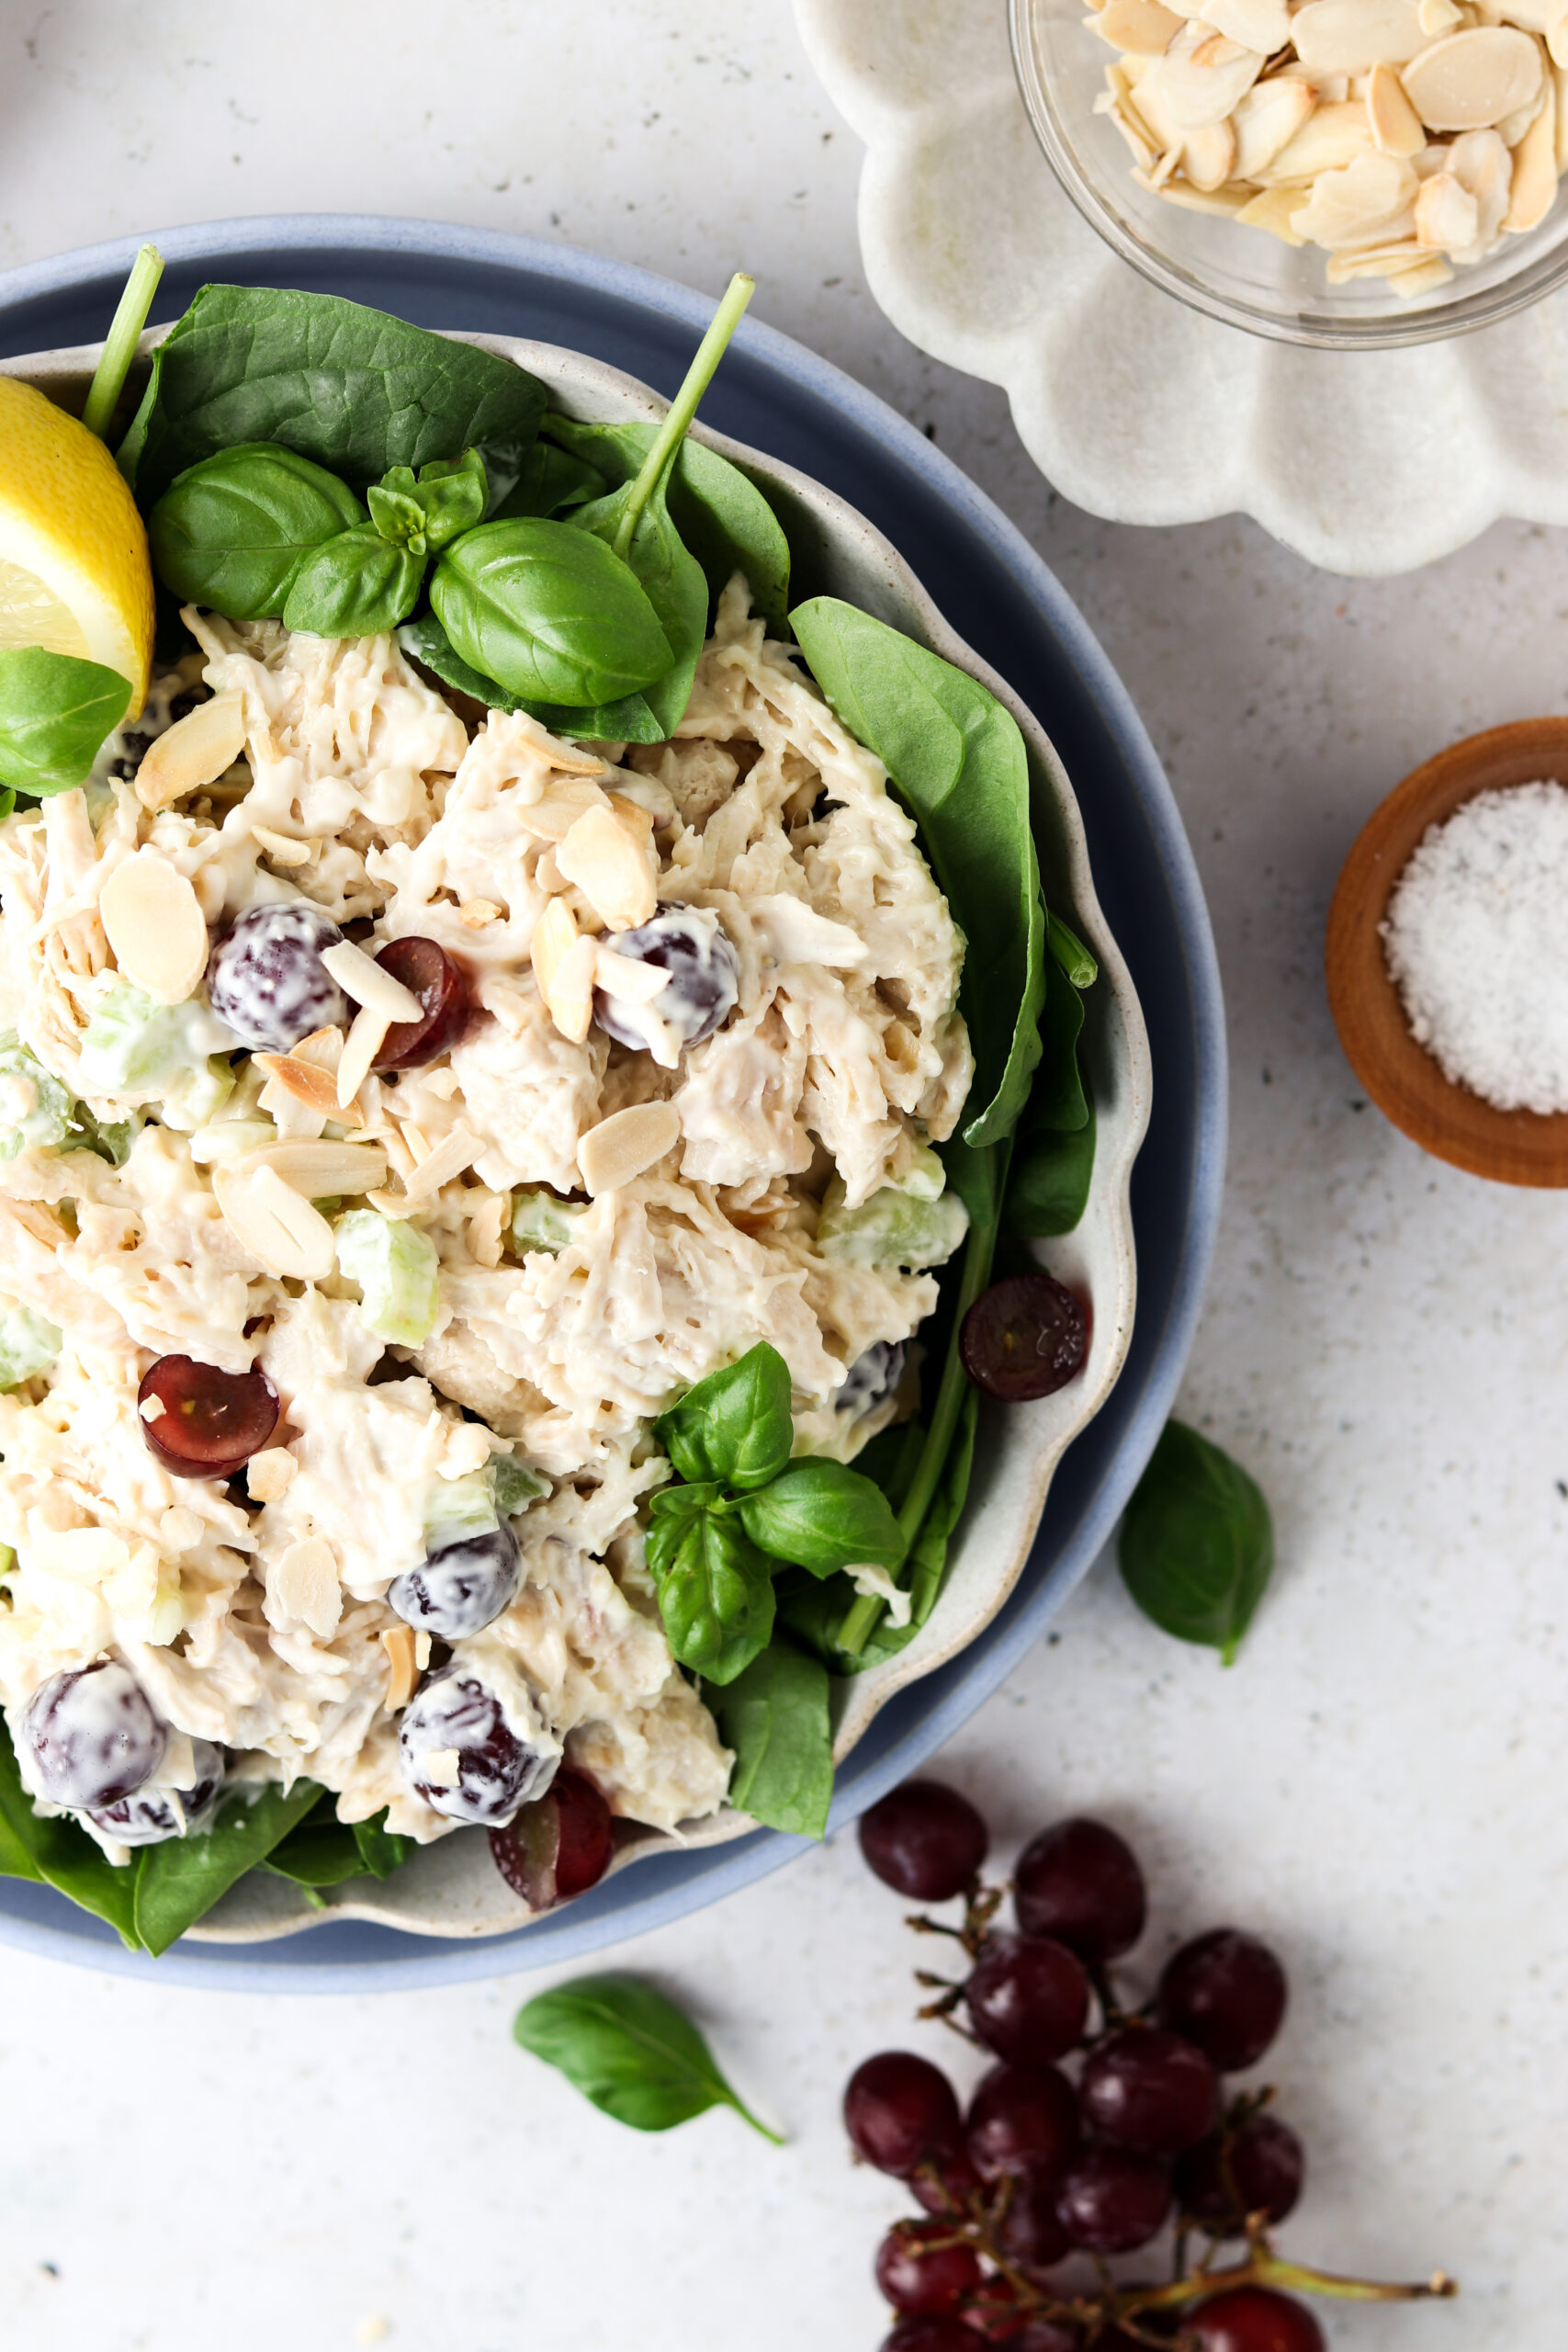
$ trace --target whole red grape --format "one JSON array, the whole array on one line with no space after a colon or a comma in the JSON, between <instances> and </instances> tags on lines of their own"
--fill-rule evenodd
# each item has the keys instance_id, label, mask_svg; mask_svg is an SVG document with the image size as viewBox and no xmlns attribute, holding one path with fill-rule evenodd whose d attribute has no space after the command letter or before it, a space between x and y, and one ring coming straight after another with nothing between
<instances>
[{"instance_id":1,"label":"whole red grape","mask_svg":"<svg viewBox=\"0 0 1568 2352\"><path fill-rule=\"evenodd\" d=\"M1326 2352L1325 2336L1314 2314L1305 2305L1271 2289L1258 2285L1229 2290L1200 2303L1185 2314L1183 2326L1207 2352Z\"/></svg>"},{"instance_id":2,"label":"whole red grape","mask_svg":"<svg viewBox=\"0 0 1568 2352\"><path fill-rule=\"evenodd\" d=\"M858 1829L863 1856L874 1873L901 1894L921 1902L940 1902L963 1893L976 1878L987 1852L988 1834L983 1817L963 1794L937 1781L915 1779L893 1790L863 1815Z\"/></svg>"},{"instance_id":3,"label":"whole red grape","mask_svg":"<svg viewBox=\"0 0 1568 2352\"><path fill-rule=\"evenodd\" d=\"M880 2170L906 2177L927 2157L942 2161L963 2146L963 2131L955 2095L946 2076L922 2057L900 2051L877 2054L863 2064L852 2077L844 2097L844 2120L856 2152Z\"/></svg>"},{"instance_id":4,"label":"whole red grape","mask_svg":"<svg viewBox=\"0 0 1568 2352\"><path fill-rule=\"evenodd\" d=\"M975 2334L961 2319L947 2313L910 2314L901 2318L884 2341L879 2352L976 2352Z\"/></svg>"},{"instance_id":5,"label":"whole red grape","mask_svg":"<svg viewBox=\"0 0 1568 2352\"><path fill-rule=\"evenodd\" d=\"M966 2117L966 2146L976 2170L987 2180L1023 2171L1059 2177L1079 2143L1078 2110L1069 2081L1055 2066L1005 2063L991 2069L976 2088Z\"/></svg>"},{"instance_id":6,"label":"whole red grape","mask_svg":"<svg viewBox=\"0 0 1568 2352\"><path fill-rule=\"evenodd\" d=\"M1152 2154L1173 2155L1202 2140L1215 2124L1219 2086L1208 2058L1189 2041L1159 2028L1134 2025L1113 2031L1096 2045L1085 2064L1077 2091L1083 2118L1091 2130L1121 2145Z\"/></svg>"},{"instance_id":7,"label":"whole red grape","mask_svg":"<svg viewBox=\"0 0 1568 2352\"><path fill-rule=\"evenodd\" d=\"M1113 2145L1097 2144L1083 2151L1058 2187L1057 2211L1075 2245L1100 2256L1129 2253L1147 2243L1162 2227L1171 2205L1170 2185L1165 2167L1153 2156Z\"/></svg>"},{"instance_id":8,"label":"whole red grape","mask_svg":"<svg viewBox=\"0 0 1568 2352\"><path fill-rule=\"evenodd\" d=\"M1046 2174L1025 2173L1013 2176L1004 2212L993 2226L997 2246L1006 2260L1035 2280L1068 2256L1073 2245L1055 2209L1059 2177Z\"/></svg>"},{"instance_id":9,"label":"whole red grape","mask_svg":"<svg viewBox=\"0 0 1568 2352\"><path fill-rule=\"evenodd\" d=\"M888 2301L900 2312L921 2313L953 2311L962 2297L978 2286L981 2277L980 2264L970 2245L954 2242L951 2225L939 2220L903 2223L885 2236L875 2259L875 2280Z\"/></svg>"},{"instance_id":10,"label":"whole red grape","mask_svg":"<svg viewBox=\"0 0 1568 2352\"><path fill-rule=\"evenodd\" d=\"M1304 2155L1298 2136L1274 2116L1265 2113L1254 2116L1229 2136L1228 2165L1231 2185L1227 2186L1222 2140L1216 2133L1181 2155L1175 2171L1176 2190L1182 2211L1214 2236L1240 2236L1247 2215L1260 2211L1271 2224L1283 2221L1298 2203L1304 2177Z\"/></svg>"},{"instance_id":11,"label":"whole red grape","mask_svg":"<svg viewBox=\"0 0 1568 2352\"><path fill-rule=\"evenodd\" d=\"M1099 1822L1077 1817L1055 1825L1040 1833L1024 1850L1015 1871L1015 1905L1019 1925L1027 1936L1055 1938L1089 1963L1101 1963L1131 1949L1144 1930L1147 1898L1141 1869L1130 1849L1115 1832Z\"/></svg>"},{"instance_id":12,"label":"whole red grape","mask_svg":"<svg viewBox=\"0 0 1568 2352\"><path fill-rule=\"evenodd\" d=\"M1285 2012L1288 1991L1285 1972L1272 1951L1260 1940L1239 1930L1223 1928L1211 1931L1183 1945L1166 1964L1159 1981L1156 2006L1159 2021L1197 2045L1221 2071L1235 2071L1253 2065L1275 2040Z\"/></svg>"},{"instance_id":13,"label":"whole red grape","mask_svg":"<svg viewBox=\"0 0 1568 2352\"><path fill-rule=\"evenodd\" d=\"M1051 1938L997 1937L982 1955L964 1988L972 2027L980 2040L1005 2060L1050 2061L1065 2055L1081 2038L1089 2011L1089 1984L1081 1961L1065 1945Z\"/></svg>"}]
</instances>

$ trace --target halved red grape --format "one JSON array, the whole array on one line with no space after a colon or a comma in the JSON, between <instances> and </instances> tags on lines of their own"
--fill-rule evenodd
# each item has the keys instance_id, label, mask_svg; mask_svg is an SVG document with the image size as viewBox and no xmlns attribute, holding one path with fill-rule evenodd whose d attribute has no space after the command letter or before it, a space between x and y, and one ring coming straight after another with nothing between
<instances>
[{"instance_id":1,"label":"halved red grape","mask_svg":"<svg viewBox=\"0 0 1568 2352\"><path fill-rule=\"evenodd\" d=\"M389 1028L372 1067L378 1072L426 1066L450 1049L465 1027L469 1009L468 980L459 967L434 940L411 935L391 940L376 957L380 967L418 997L423 1011L420 1020L394 1023Z\"/></svg>"},{"instance_id":2,"label":"halved red grape","mask_svg":"<svg viewBox=\"0 0 1568 2352\"><path fill-rule=\"evenodd\" d=\"M857 2153L880 2170L906 2178L927 2158L941 2164L963 2145L963 2132L955 2094L948 2078L924 2058L906 2052L886 2052L868 2059L855 2071L846 2089L843 2110L846 2128Z\"/></svg>"},{"instance_id":3,"label":"halved red grape","mask_svg":"<svg viewBox=\"0 0 1568 2352\"><path fill-rule=\"evenodd\" d=\"M971 2246L954 2239L951 2227L941 2220L902 2223L888 2233L877 2252L874 2275L886 2300L900 2312L919 2313L953 2311L962 2297L978 2286L982 2270Z\"/></svg>"},{"instance_id":4,"label":"halved red grape","mask_svg":"<svg viewBox=\"0 0 1568 2352\"><path fill-rule=\"evenodd\" d=\"M1120 2144L1150 2154L1172 2156L1199 2143L1213 2127L1218 2109L1218 2084L1212 2064L1195 2045L1163 2029L1134 2024L1105 2036L1089 2053L1078 2085L1078 2098L1084 2120L1093 2132Z\"/></svg>"},{"instance_id":5,"label":"halved red grape","mask_svg":"<svg viewBox=\"0 0 1568 2352\"><path fill-rule=\"evenodd\" d=\"M1219 2133L1206 2139L1180 2157L1174 2177L1181 2210L1214 2236L1240 2236L1247 2215L1261 2211L1271 2224L1283 2221L1297 2204L1304 2180L1304 2154L1297 2135L1276 2117L1266 2113L1253 2116L1230 2135L1228 2152Z\"/></svg>"},{"instance_id":6,"label":"halved red grape","mask_svg":"<svg viewBox=\"0 0 1568 2352\"><path fill-rule=\"evenodd\" d=\"M184 1355L158 1357L142 1378L138 1392L139 1417L147 1446L163 1466L184 1477L229 1478L271 1442L279 1416L279 1398L270 1380L259 1367L243 1374L228 1373ZM148 1408L154 1403L158 1408L149 1419Z\"/></svg>"},{"instance_id":7,"label":"halved red grape","mask_svg":"<svg viewBox=\"0 0 1568 2352\"><path fill-rule=\"evenodd\" d=\"M1085 1306L1070 1290L1042 1271L1005 1278L987 1290L966 1314L960 1331L960 1354L967 1377L987 1394L1005 1402L1030 1401L1054 1393L1081 1373L1089 1350L1089 1320Z\"/></svg>"},{"instance_id":8,"label":"halved red grape","mask_svg":"<svg viewBox=\"0 0 1568 2352\"><path fill-rule=\"evenodd\" d=\"M1003 2256L1026 2275L1035 2279L1066 2258L1072 2247L1070 2239L1055 2208L1060 2177L1035 2173L1014 2176L1004 2212L995 2225L996 2244Z\"/></svg>"},{"instance_id":9,"label":"halved red grape","mask_svg":"<svg viewBox=\"0 0 1568 2352\"><path fill-rule=\"evenodd\" d=\"M973 2163L985 2179L1027 2172L1059 2177L1079 2143L1078 2110L1070 2082L1054 2064L1002 2064L983 2077L971 2102L966 2120L966 2144Z\"/></svg>"},{"instance_id":10,"label":"halved red grape","mask_svg":"<svg viewBox=\"0 0 1568 2352\"><path fill-rule=\"evenodd\" d=\"M925 2313L902 2316L884 2341L879 2352L976 2352L975 2333L960 2319L949 2313Z\"/></svg>"},{"instance_id":11,"label":"halved red grape","mask_svg":"<svg viewBox=\"0 0 1568 2352\"><path fill-rule=\"evenodd\" d=\"M923 1902L944 1901L964 1892L977 1876L987 1851L988 1833L981 1815L960 1792L934 1781L914 1780L894 1789L863 1815L858 1831L863 1855L874 1873L901 1894Z\"/></svg>"},{"instance_id":12,"label":"halved red grape","mask_svg":"<svg viewBox=\"0 0 1568 2352\"><path fill-rule=\"evenodd\" d=\"M1067 1947L1055 1939L1003 1936L992 1940L966 1982L964 1996L974 2030L983 2042L1004 2059L1023 2062L1055 2061L1074 2048L1081 2038L1089 2011L1089 1984L1081 1961Z\"/></svg>"},{"instance_id":13,"label":"halved red grape","mask_svg":"<svg viewBox=\"0 0 1568 2352\"><path fill-rule=\"evenodd\" d=\"M1026 1935L1055 1938L1092 1965L1117 1957L1137 1941L1145 1922L1146 1898L1142 1871L1129 1847L1112 1829L1094 1820L1076 1818L1056 1824L1039 1834L1024 1850L1015 1871L1015 1906L1019 1924Z\"/></svg>"},{"instance_id":14,"label":"halved red grape","mask_svg":"<svg viewBox=\"0 0 1568 2352\"><path fill-rule=\"evenodd\" d=\"M1155 2157L1103 2143L1084 2150L1057 2188L1057 2212L1074 2245L1090 2253L1109 2256L1134 2251L1157 2234L1168 2213L1172 2195L1166 2168Z\"/></svg>"},{"instance_id":15,"label":"halved red grape","mask_svg":"<svg viewBox=\"0 0 1568 2352\"><path fill-rule=\"evenodd\" d=\"M1160 1974L1156 2006L1160 2022L1197 2044L1221 2071L1237 2071L1254 2064L1274 2041L1284 2016L1288 1995L1286 1973L1272 1951L1258 1939L1233 1928L1219 1928L1190 1940L1172 1956Z\"/></svg>"},{"instance_id":16,"label":"halved red grape","mask_svg":"<svg viewBox=\"0 0 1568 2352\"><path fill-rule=\"evenodd\" d=\"M537 1913L591 1888L604 1875L614 1852L614 1821L609 1806L592 1781L565 1766L558 1770L545 1796L523 1807L509 1826L489 1829L489 1840L493 1860L505 1881Z\"/></svg>"},{"instance_id":17,"label":"halved red grape","mask_svg":"<svg viewBox=\"0 0 1568 2352\"><path fill-rule=\"evenodd\" d=\"M1326 2352L1325 2336L1314 2314L1304 2304L1262 2285L1232 2289L1207 2300L1184 2313L1183 2326L1207 2352Z\"/></svg>"}]
</instances>

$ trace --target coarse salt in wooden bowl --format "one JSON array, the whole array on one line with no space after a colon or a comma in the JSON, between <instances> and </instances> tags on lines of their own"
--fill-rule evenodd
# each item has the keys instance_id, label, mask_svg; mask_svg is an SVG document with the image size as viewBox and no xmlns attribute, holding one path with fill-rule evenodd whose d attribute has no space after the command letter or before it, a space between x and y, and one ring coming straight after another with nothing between
<instances>
[{"instance_id":1,"label":"coarse salt in wooden bowl","mask_svg":"<svg viewBox=\"0 0 1568 2352\"><path fill-rule=\"evenodd\" d=\"M1445 1075L1436 1057L1416 1041L1388 968L1381 929L1393 888L1426 832L1479 793L1539 781L1568 782L1568 718L1540 718L1503 725L1454 744L1418 768L1381 803L1356 840L1338 877L1327 923L1325 956L1328 998L1343 1049L1368 1094L1393 1124L1432 1155L1472 1173L1500 1182L1540 1188L1568 1188L1568 1114L1501 1110Z\"/></svg>"}]
</instances>

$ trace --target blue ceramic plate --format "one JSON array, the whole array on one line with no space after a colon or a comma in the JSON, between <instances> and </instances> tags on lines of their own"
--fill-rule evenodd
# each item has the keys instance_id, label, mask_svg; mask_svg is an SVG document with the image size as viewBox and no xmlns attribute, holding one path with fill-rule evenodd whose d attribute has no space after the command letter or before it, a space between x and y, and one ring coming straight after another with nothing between
<instances>
[{"instance_id":1,"label":"blue ceramic plate","mask_svg":"<svg viewBox=\"0 0 1568 2352\"><path fill-rule=\"evenodd\" d=\"M1154 1111L1131 1190L1139 1267L1137 1321L1125 1367L1109 1402L1062 1459L1027 1569L998 1615L957 1658L890 1701L840 1770L831 1826L848 1823L950 1737L1031 1646L1102 1548L1168 1414L1195 1328L1219 1214L1226 1117L1224 1018L1212 934L1194 865L1167 780L1125 690L1063 588L997 507L909 424L855 382L784 335L747 320L704 404L705 422L808 473L856 506L894 542L965 640L1008 679L1043 720L1077 788L1100 905L1128 962L1147 1024L1155 1073ZM381 307L422 324L536 337L589 353L669 394L676 389L712 308L708 296L561 245L426 221L302 214L213 223L158 235L168 265L152 318L173 320L207 279L319 289ZM457 1944L350 1921L244 1948L176 1947L159 1961L125 1952L112 1932L49 1890L0 1878L0 1940L37 1953L167 1983L253 1990L364 1992L499 1975L578 1957L710 1904L789 1860L806 1842L766 1830L705 1852L651 1857L555 1915L512 1935ZM0 356L99 339L136 248L126 240L0 275Z\"/></svg>"}]
</instances>

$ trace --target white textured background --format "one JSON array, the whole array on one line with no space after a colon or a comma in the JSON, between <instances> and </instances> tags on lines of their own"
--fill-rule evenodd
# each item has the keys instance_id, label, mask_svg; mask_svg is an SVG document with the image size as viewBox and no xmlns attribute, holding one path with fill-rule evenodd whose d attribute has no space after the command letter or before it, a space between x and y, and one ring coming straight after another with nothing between
<instances>
[{"instance_id":1,"label":"white textured background","mask_svg":"<svg viewBox=\"0 0 1568 2352\"><path fill-rule=\"evenodd\" d=\"M1562 537L1508 526L1427 573L1368 586L1316 575L1246 526L1141 533L1096 524L1055 499L1021 454L998 395L934 367L894 336L863 294L853 234L856 149L813 84L781 0L414 6L410 0L277 0L265 11L17 0L0 12L0 266L119 233L243 211L319 209L427 214L564 238L716 291L738 264L759 275L758 313L844 365L924 427L1014 515L1078 599L1130 684L1170 770L1209 888L1231 1007L1235 1078L1232 1175L1216 1276L1182 1406L1257 1470L1275 1502L1282 1566L1263 1617L1233 1673L1146 1628L1105 1567L953 1747L946 1769L988 1807L1004 1846L1070 1806L1109 1813L1144 1849L1162 1940L1226 1919L1269 1933L1291 1964L1296 2000L1271 2072L1314 2170L1287 2246L1336 2267L1461 2273L1460 2303L1335 2320L1336 2352L1562 2352L1568 2276L1563 2243L1564 1559L1568 1530L1563 1202L1496 1191L1427 1163L1361 1103L1332 1036L1319 977L1320 933L1337 860L1380 795L1441 742L1506 718L1568 707ZM334 2352L378 2335L411 2351L873 2352L883 2324L868 2261L897 2192L846 2161L835 2113L842 2078L872 2049L938 2030L913 2027L899 1907L843 1842L622 1955L693 2004L747 2095L793 2135L778 2154L722 2113L647 2142L604 2122L507 2041L511 2013L537 1979L359 2002L175 1995L0 1955L0 2300L6 2344L39 2352Z\"/></svg>"}]
</instances>

